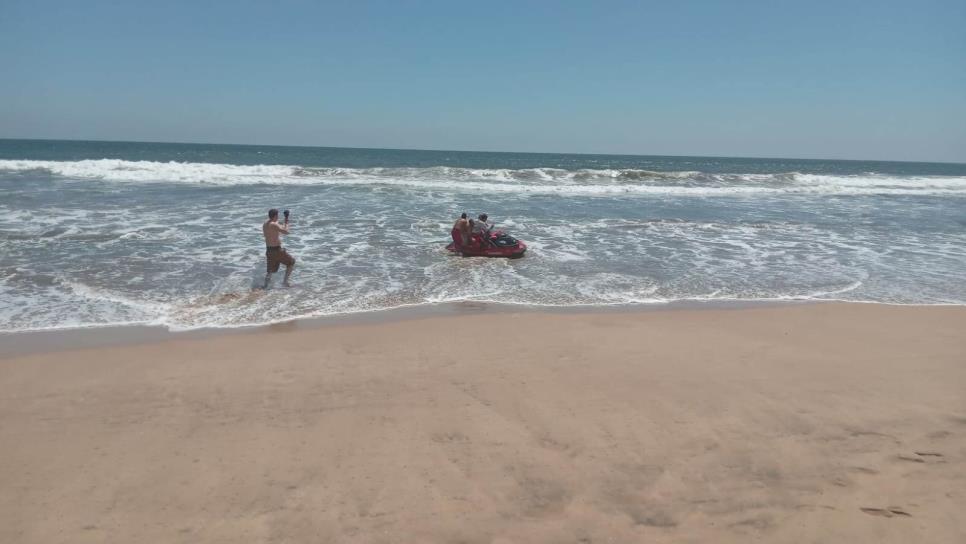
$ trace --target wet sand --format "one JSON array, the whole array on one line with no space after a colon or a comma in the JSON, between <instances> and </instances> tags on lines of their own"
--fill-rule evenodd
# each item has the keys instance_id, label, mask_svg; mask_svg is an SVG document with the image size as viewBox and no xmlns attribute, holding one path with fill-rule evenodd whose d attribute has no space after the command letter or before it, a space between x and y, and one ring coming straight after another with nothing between
<instances>
[{"instance_id":1,"label":"wet sand","mask_svg":"<svg viewBox=\"0 0 966 544\"><path fill-rule=\"evenodd\" d=\"M0 542L749 542L965 542L966 527L966 308L820 304L782 307L570 314L514 313L439 317L195 337L5 357L0 365Z\"/></svg>"}]
</instances>

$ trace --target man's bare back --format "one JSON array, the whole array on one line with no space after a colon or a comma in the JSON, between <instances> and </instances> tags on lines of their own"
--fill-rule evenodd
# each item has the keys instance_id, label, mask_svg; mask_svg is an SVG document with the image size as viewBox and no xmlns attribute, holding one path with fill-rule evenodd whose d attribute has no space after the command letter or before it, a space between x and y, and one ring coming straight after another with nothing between
<instances>
[{"instance_id":1,"label":"man's bare back","mask_svg":"<svg viewBox=\"0 0 966 544\"><path fill-rule=\"evenodd\" d=\"M455 222L454 227L461 235L462 239L466 244L469 240L470 234L470 228L469 221L465 218L460 218Z\"/></svg>"},{"instance_id":2,"label":"man's bare back","mask_svg":"<svg viewBox=\"0 0 966 544\"><path fill-rule=\"evenodd\" d=\"M274 247L281 246L281 234L288 234L289 232L287 226L278 223L277 219L268 219L263 225L263 231L265 242L267 247Z\"/></svg>"}]
</instances>

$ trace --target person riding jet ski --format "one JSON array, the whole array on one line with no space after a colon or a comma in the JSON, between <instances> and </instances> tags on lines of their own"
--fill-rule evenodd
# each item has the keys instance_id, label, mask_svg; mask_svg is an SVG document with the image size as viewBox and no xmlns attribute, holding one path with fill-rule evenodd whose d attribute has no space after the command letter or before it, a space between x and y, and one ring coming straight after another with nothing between
<instances>
[{"instance_id":1,"label":"person riding jet ski","mask_svg":"<svg viewBox=\"0 0 966 544\"><path fill-rule=\"evenodd\" d=\"M489 222L487 214L480 214L478 220L468 219L469 235L463 236L459 229L462 219L457 221L451 232L454 241L445 248L450 252L467 257L479 256L484 257L503 257L512 259L522 257L527 249L526 244L501 230L495 230L493 224Z\"/></svg>"},{"instance_id":2,"label":"person riding jet ski","mask_svg":"<svg viewBox=\"0 0 966 544\"><path fill-rule=\"evenodd\" d=\"M472 234L474 242L479 241L480 247L484 247L490 245L490 233L493 227L492 223L488 222L488 216L485 212L478 216L478 220L472 223Z\"/></svg>"},{"instance_id":3,"label":"person riding jet ski","mask_svg":"<svg viewBox=\"0 0 966 544\"><path fill-rule=\"evenodd\" d=\"M456 246L461 249L469 244L471 239L471 220L467 220L467 214L464 212L454 224L451 235Z\"/></svg>"}]
</instances>

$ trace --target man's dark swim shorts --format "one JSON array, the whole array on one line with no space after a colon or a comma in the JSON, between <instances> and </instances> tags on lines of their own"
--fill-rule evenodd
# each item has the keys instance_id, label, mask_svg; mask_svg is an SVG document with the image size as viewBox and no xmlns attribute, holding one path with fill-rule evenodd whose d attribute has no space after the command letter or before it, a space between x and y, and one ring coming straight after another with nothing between
<instances>
[{"instance_id":1,"label":"man's dark swim shorts","mask_svg":"<svg viewBox=\"0 0 966 544\"><path fill-rule=\"evenodd\" d=\"M266 247L267 267L267 273L276 273L279 269L280 265L284 264L288 267L295 265L295 258L288 254L287 251L280 246Z\"/></svg>"}]
</instances>

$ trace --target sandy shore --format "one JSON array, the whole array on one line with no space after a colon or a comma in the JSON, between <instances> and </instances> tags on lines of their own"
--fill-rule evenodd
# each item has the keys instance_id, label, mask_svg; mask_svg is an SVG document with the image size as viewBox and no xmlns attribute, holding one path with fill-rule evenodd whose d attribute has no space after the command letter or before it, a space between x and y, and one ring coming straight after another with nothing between
<instances>
[{"instance_id":1,"label":"sandy shore","mask_svg":"<svg viewBox=\"0 0 966 544\"><path fill-rule=\"evenodd\" d=\"M497 314L229 335L11 357L0 361L0 543L114 542L695 542L966 542L966 308L828 304L771 308L588 314Z\"/></svg>"}]
</instances>

